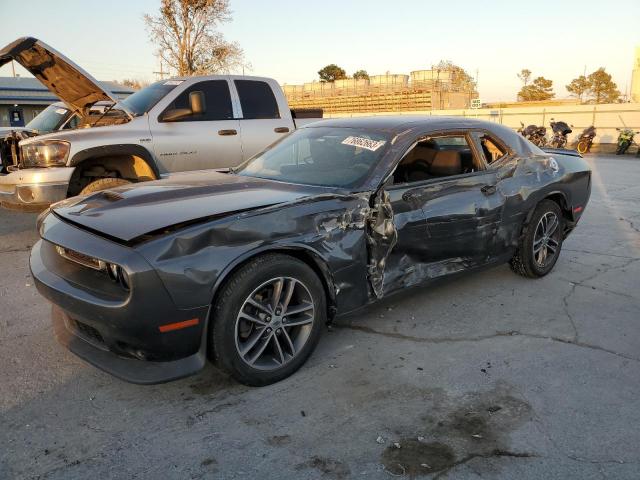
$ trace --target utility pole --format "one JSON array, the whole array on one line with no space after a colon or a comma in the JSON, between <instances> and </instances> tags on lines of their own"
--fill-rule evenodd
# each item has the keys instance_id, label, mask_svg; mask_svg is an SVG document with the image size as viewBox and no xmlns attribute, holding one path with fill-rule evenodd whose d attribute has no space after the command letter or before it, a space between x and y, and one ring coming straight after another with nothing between
<instances>
[{"instance_id":1,"label":"utility pole","mask_svg":"<svg viewBox=\"0 0 640 480\"><path fill-rule=\"evenodd\" d=\"M13 60L11 61L12 73L14 78L16 77L14 61Z\"/></svg>"},{"instance_id":2,"label":"utility pole","mask_svg":"<svg viewBox=\"0 0 640 480\"><path fill-rule=\"evenodd\" d=\"M159 75L160 79L160 80L164 79L164 75L170 73L163 70L163 63L161 59L160 64L160 71L155 71L151 73L158 75Z\"/></svg>"}]
</instances>

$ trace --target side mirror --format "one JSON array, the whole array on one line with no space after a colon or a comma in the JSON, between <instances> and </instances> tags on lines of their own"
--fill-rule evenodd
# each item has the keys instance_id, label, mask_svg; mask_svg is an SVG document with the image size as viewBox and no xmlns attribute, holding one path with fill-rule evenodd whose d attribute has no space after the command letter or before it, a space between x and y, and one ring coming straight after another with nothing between
<instances>
[{"instance_id":1,"label":"side mirror","mask_svg":"<svg viewBox=\"0 0 640 480\"><path fill-rule=\"evenodd\" d=\"M206 111L206 107L204 93L201 91L194 91L189 94L189 108L171 109L164 112L160 119L163 122L174 122L183 120L193 115L203 115Z\"/></svg>"},{"instance_id":2,"label":"side mirror","mask_svg":"<svg viewBox=\"0 0 640 480\"><path fill-rule=\"evenodd\" d=\"M190 107L192 114L197 115L201 115L206 113L206 106L204 94L202 91L194 91L189 94L189 99Z\"/></svg>"}]
</instances>

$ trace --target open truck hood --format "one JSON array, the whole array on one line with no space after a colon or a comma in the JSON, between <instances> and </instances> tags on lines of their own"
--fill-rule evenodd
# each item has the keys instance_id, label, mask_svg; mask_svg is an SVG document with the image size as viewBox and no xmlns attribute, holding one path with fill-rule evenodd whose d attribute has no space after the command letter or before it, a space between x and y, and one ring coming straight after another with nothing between
<instances>
[{"instance_id":1,"label":"open truck hood","mask_svg":"<svg viewBox=\"0 0 640 480\"><path fill-rule=\"evenodd\" d=\"M289 184L256 178L210 171L181 175L179 180L167 179L101 191L87 197L71 198L51 206L54 214L71 223L104 236L128 242L150 233L157 233L165 229L179 225L186 225L273 205L294 201L303 197L325 193L329 189L322 187Z\"/></svg>"},{"instance_id":2,"label":"open truck hood","mask_svg":"<svg viewBox=\"0 0 640 480\"><path fill-rule=\"evenodd\" d=\"M38 39L31 37L23 37L9 44L0 50L0 67L13 60L20 64L72 109L84 118L88 116L90 107L98 101L106 101L118 103L117 99L110 91L106 90L89 74L61 54ZM133 116L120 104L117 108L125 111L128 115Z\"/></svg>"}]
</instances>

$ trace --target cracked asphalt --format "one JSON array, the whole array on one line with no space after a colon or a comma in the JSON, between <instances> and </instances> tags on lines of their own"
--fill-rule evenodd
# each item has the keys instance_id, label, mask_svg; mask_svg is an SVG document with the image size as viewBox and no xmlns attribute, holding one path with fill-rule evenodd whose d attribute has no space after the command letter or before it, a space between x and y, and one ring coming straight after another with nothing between
<instances>
[{"instance_id":1,"label":"cracked asphalt","mask_svg":"<svg viewBox=\"0 0 640 480\"><path fill-rule=\"evenodd\" d=\"M640 479L640 208L640 160L630 157L590 156L594 177L592 198L580 224L566 242L553 273L540 280L521 279L505 265L429 288L409 290L361 313L342 319L326 334L309 362L294 377L261 389L240 386L210 366L198 376L165 385L145 387L123 383L83 363L54 342L49 322L49 306L36 292L28 270L29 247L35 242L34 216L0 211L0 478L113 479L257 478L261 479L434 478L567 479Z\"/></svg>"}]
</instances>

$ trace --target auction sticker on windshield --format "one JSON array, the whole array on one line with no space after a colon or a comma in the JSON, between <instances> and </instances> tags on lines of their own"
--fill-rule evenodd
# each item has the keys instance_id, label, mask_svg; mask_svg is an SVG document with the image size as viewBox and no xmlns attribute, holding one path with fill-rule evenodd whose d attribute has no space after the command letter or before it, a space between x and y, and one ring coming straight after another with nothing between
<instances>
[{"instance_id":1,"label":"auction sticker on windshield","mask_svg":"<svg viewBox=\"0 0 640 480\"><path fill-rule=\"evenodd\" d=\"M361 137L348 136L344 141L340 142L345 145L350 145L356 147L363 148L371 151L375 151L384 145L387 142L383 140L373 140Z\"/></svg>"}]
</instances>

